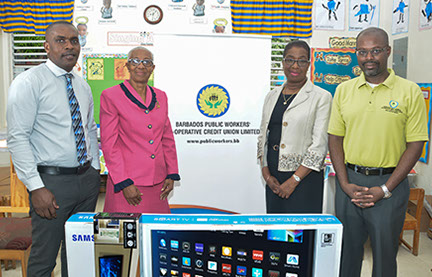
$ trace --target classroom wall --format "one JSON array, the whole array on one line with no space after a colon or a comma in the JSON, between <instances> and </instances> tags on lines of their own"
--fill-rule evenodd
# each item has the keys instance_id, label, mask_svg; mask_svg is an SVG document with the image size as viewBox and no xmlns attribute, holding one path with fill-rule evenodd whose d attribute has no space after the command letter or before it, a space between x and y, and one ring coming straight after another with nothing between
<instances>
[{"instance_id":1,"label":"classroom wall","mask_svg":"<svg viewBox=\"0 0 432 277\"><path fill-rule=\"evenodd\" d=\"M385 29L390 35L390 45L394 45L392 40L408 36L408 45L407 78L415 82L432 82L432 57L431 53L432 39L432 29L419 31L418 26L420 1L410 0L410 17L409 32L403 34L391 35L392 13L390 12L393 8L393 1L381 0L380 23L380 27ZM12 79L11 40L10 35L3 33L0 29L0 131L6 127L6 123L5 116L6 110L7 90ZM345 31L336 31L314 30L312 38L308 40L311 47L324 48L328 47L328 39L335 36L344 37L354 37L359 33L348 31L348 16L345 17L346 23ZM427 194L432 194L432 168L431 151L429 151L429 164L419 163L415 166L418 173L416 177L412 179L414 183L421 187L425 188ZM0 152L0 166L9 163L9 154ZM346 14L348 14L349 6L347 2L346 9ZM391 66L392 60L390 57L389 66Z\"/></svg>"},{"instance_id":2,"label":"classroom wall","mask_svg":"<svg viewBox=\"0 0 432 277\"><path fill-rule=\"evenodd\" d=\"M393 40L408 36L407 78L417 83L425 83L432 82L432 56L431 52L432 42L432 29L419 31L418 25L419 17L420 1L411 0L409 7L410 12L409 25L409 32L407 33L392 35L392 19L393 1L380 0L380 27L386 30L389 35L390 45L393 46ZM329 37L353 37L357 36L358 32L348 31L348 16L346 16L346 31L336 31L314 30L312 37L309 41L311 46L315 48L329 48ZM426 194L432 194L432 165L431 154L432 148L429 151L429 164L418 162L415 168L417 171L417 175L409 179L412 183L425 189ZM392 67L392 55L389 60L389 67ZM348 2L345 13L348 14Z\"/></svg>"}]
</instances>

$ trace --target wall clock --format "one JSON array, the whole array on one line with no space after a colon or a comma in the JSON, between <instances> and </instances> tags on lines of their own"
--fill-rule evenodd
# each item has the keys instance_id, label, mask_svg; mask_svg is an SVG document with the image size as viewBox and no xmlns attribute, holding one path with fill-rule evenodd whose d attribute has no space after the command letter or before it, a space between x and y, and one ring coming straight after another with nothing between
<instances>
[{"instance_id":1,"label":"wall clock","mask_svg":"<svg viewBox=\"0 0 432 277\"><path fill-rule=\"evenodd\" d=\"M155 5L149 5L144 11L144 15L143 15L146 22L147 22L150 24L157 24L161 21L163 17L163 13L161 8Z\"/></svg>"}]
</instances>

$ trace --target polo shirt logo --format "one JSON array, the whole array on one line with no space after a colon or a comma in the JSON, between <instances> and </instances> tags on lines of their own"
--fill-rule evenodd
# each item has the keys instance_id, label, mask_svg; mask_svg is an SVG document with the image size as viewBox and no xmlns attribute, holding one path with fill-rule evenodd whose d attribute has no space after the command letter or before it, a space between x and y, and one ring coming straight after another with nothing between
<instances>
[{"instance_id":1,"label":"polo shirt logo","mask_svg":"<svg viewBox=\"0 0 432 277\"><path fill-rule=\"evenodd\" d=\"M389 105L390 106L382 106L382 108L381 109L387 112L392 112L390 113L399 114L403 112L401 110L397 108L399 104L398 102L394 100L390 100Z\"/></svg>"},{"instance_id":2,"label":"polo shirt logo","mask_svg":"<svg viewBox=\"0 0 432 277\"><path fill-rule=\"evenodd\" d=\"M389 103L390 107L393 109L395 109L399 104L397 101L393 100L392 99Z\"/></svg>"}]
</instances>

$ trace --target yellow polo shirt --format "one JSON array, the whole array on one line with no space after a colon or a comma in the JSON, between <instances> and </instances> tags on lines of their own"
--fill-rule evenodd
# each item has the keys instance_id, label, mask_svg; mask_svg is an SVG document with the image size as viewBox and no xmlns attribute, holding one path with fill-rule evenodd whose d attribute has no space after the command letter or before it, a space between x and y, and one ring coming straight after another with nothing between
<instances>
[{"instance_id":1,"label":"yellow polo shirt","mask_svg":"<svg viewBox=\"0 0 432 277\"><path fill-rule=\"evenodd\" d=\"M389 69L390 76L382 83L372 89L366 81L363 73L357 78L344 82L337 87L333 102L328 132L330 134L344 137L344 143L345 161L354 164L371 167L395 167L406 148L406 142L428 141L428 133L426 107L423 95L417 84L395 75L394 71Z\"/></svg>"}]
</instances>

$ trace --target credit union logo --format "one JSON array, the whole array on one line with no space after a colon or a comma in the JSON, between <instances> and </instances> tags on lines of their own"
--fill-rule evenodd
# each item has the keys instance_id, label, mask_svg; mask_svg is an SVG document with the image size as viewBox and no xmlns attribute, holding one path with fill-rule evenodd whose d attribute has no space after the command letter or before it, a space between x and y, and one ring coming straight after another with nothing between
<instances>
[{"instance_id":1,"label":"credit union logo","mask_svg":"<svg viewBox=\"0 0 432 277\"><path fill-rule=\"evenodd\" d=\"M208 117L215 118L222 116L228 111L230 104L230 97L228 91L223 87L219 85L215 84L210 84L201 88L197 96L197 106L199 110L203 115Z\"/></svg>"}]
</instances>

